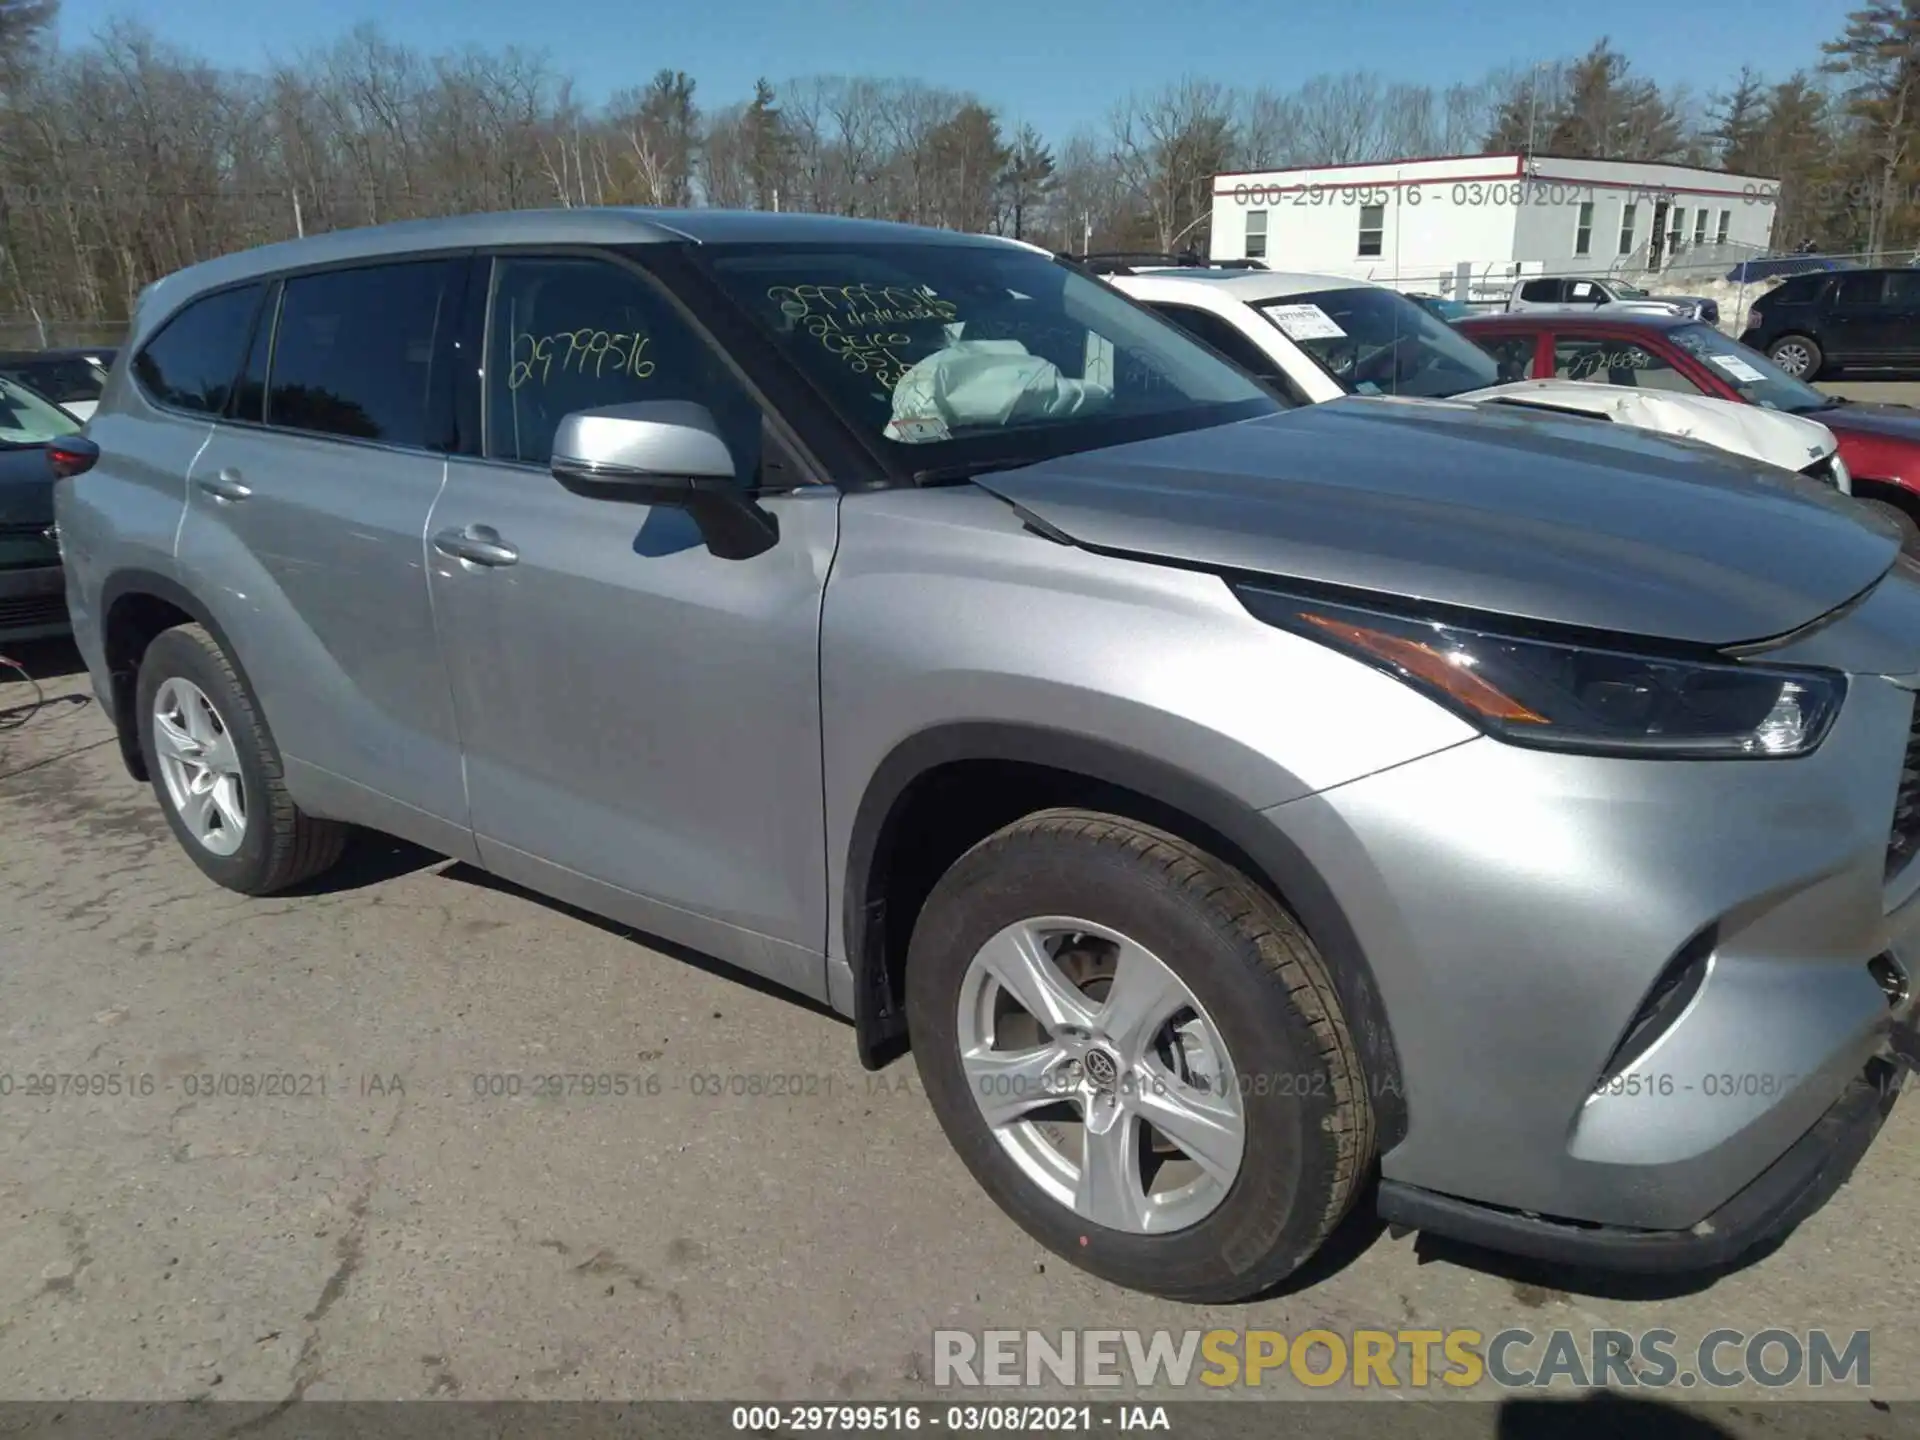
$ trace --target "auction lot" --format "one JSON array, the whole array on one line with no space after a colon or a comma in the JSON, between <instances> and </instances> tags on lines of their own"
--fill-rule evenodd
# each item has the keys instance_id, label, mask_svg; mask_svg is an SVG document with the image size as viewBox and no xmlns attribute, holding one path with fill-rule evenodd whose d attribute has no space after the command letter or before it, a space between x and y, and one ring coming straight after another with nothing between
<instances>
[{"instance_id":1,"label":"auction lot","mask_svg":"<svg viewBox=\"0 0 1920 1440\"><path fill-rule=\"evenodd\" d=\"M1290 1292L1237 1309L1184 1307L1107 1287L1041 1251L994 1208L946 1146L907 1059L872 1077L859 1069L846 1023L738 976L397 843L371 839L310 894L251 901L208 884L175 844L148 789L128 778L69 646L19 647L45 687L45 702L0 741L0 1111L0 1399L955 1399L933 1389L933 1331L945 1329L1476 1329L1672 1329L1681 1353L1714 1329L1871 1331L1872 1429L1900 1434L1920 1391L1919 1108L1909 1094L1851 1183L1772 1255L1710 1284L1579 1281L1437 1243L1391 1239L1363 1217ZM622 1095L595 1084L534 1097L539 1076L631 1077ZM1743 1401L1861 1397L1851 1383L1834 1390L1741 1388ZM1392 1394L1302 1387L1281 1375L1261 1392L1301 1400ZM30 687L0 671L0 727L23 714ZM1866 399L1920 398L1920 384L1830 387ZM1459 1433L1495 1433L1497 1406L1461 1409ZM1725 1426L1782 1430L1752 1406ZM52 1094L26 1092L34 1075L76 1077Z\"/></svg>"}]
</instances>

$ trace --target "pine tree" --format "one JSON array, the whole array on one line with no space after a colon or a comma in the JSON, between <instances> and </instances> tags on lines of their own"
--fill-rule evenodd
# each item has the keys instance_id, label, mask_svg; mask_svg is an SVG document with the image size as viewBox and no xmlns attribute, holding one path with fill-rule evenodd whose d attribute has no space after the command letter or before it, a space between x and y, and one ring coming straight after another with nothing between
<instances>
[{"instance_id":1,"label":"pine tree","mask_svg":"<svg viewBox=\"0 0 1920 1440\"><path fill-rule=\"evenodd\" d=\"M1009 150L1007 163L999 180L1005 207L1010 211L1013 239L1024 239L1028 220L1032 212L1044 204L1057 186L1056 163L1051 150L1031 124L1023 124Z\"/></svg>"}]
</instances>

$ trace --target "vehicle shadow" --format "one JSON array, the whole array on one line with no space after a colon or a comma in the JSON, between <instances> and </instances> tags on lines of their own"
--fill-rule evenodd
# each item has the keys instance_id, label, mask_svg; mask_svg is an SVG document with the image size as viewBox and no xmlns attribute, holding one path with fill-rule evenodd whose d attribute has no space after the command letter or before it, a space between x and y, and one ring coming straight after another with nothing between
<instances>
[{"instance_id":1,"label":"vehicle shadow","mask_svg":"<svg viewBox=\"0 0 1920 1440\"><path fill-rule=\"evenodd\" d=\"M439 865L452 863L447 856L382 833L355 828L339 862L321 875L287 888L279 893L289 897L308 897L364 889Z\"/></svg>"},{"instance_id":2,"label":"vehicle shadow","mask_svg":"<svg viewBox=\"0 0 1920 1440\"><path fill-rule=\"evenodd\" d=\"M43 681L81 674L85 669L85 663L70 637L58 637L47 639L18 642L0 641L0 653L19 662L33 679ZM17 673L0 667L0 683L9 677L17 679Z\"/></svg>"},{"instance_id":3,"label":"vehicle shadow","mask_svg":"<svg viewBox=\"0 0 1920 1440\"><path fill-rule=\"evenodd\" d=\"M1710 1418L1700 1410L1657 1400L1598 1390L1576 1399L1512 1399L1501 1403L1493 1434L1500 1440L1639 1440L1734 1440L1735 1432Z\"/></svg>"},{"instance_id":4,"label":"vehicle shadow","mask_svg":"<svg viewBox=\"0 0 1920 1440\"><path fill-rule=\"evenodd\" d=\"M691 967L847 1025L852 1023L832 1008L745 969L675 942L531 890L463 861L455 861L437 873L438 877L520 898L645 947Z\"/></svg>"}]
</instances>

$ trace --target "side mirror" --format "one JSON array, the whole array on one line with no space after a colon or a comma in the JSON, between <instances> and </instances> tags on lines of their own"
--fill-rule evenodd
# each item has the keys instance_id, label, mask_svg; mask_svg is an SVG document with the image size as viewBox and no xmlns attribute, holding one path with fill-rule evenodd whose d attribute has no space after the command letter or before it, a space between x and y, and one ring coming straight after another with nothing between
<instances>
[{"instance_id":1,"label":"side mirror","mask_svg":"<svg viewBox=\"0 0 1920 1440\"><path fill-rule=\"evenodd\" d=\"M688 401L644 401L573 412L561 419L552 447L551 473L567 489L587 497L686 509L699 528L709 551L722 559L750 559L778 542L777 518L760 507L736 482L736 463L708 407Z\"/></svg>"}]
</instances>

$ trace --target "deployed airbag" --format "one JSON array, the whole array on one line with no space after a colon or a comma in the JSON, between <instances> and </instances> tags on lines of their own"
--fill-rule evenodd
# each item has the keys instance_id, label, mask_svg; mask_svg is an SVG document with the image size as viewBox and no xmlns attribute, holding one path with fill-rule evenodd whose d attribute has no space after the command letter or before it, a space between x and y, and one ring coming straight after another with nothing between
<instances>
[{"instance_id":1,"label":"deployed airbag","mask_svg":"<svg viewBox=\"0 0 1920 1440\"><path fill-rule=\"evenodd\" d=\"M958 340L912 365L893 390L892 417L883 433L890 439L914 444L946 440L954 429L1013 425L1036 420L1069 417L1099 409L1111 401L1113 391L1107 386L1066 377L1054 363L1032 353L1015 340Z\"/></svg>"}]
</instances>

